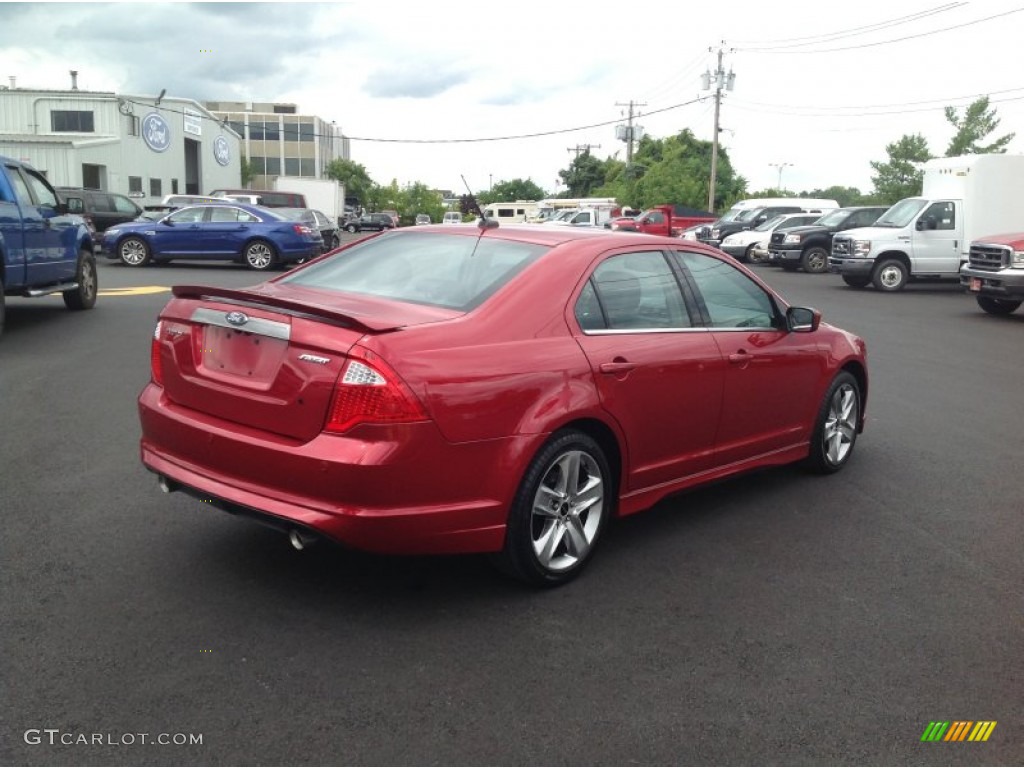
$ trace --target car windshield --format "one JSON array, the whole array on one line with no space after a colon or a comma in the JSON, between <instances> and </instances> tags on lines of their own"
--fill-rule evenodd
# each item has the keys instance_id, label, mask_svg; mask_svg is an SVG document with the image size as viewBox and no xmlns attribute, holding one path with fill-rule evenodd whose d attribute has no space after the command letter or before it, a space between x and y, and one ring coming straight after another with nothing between
<instances>
[{"instance_id":1,"label":"car windshield","mask_svg":"<svg viewBox=\"0 0 1024 768\"><path fill-rule=\"evenodd\" d=\"M744 222L753 220L764 208L752 208L739 212L737 215L732 221L739 222Z\"/></svg>"},{"instance_id":2,"label":"car windshield","mask_svg":"<svg viewBox=\"0 0 1024 768\"><path fill-rule=\"evenodd\" d=\"M753 229L753 231L761 232L770 231L780 224L785 218L784 216L780 215L769 219Z\"/></svg>"},{"instance_id":3,"label":"car windshield","mask_svg":"<svg viewBox=\"0 0 1024 768\"><path fill-rule=\"evenodd\" d=\"M439 234L398 232L367 241L282 279L283 283L368 295L465 311L475 308L527 266L546 252L549 247L488 237L473 237Z\"/></svg>"},{"instance_id":4,"label":"car windshield","mask_svg":"<svg viewBox=\"0 0 1024 768\"><path fill-rule=\"evenodd\" d=\"M908 225L919 212L927 205L928 201L921 199L905 199L895 204L880 217L872 226L881 227L902 228Z\"/></svg>"}]
</instances>

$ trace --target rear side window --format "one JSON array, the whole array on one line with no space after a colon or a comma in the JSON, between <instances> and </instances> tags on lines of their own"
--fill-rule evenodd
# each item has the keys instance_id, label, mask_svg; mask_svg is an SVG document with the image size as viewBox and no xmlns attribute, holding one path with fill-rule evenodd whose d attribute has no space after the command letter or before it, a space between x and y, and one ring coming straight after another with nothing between
<instances>
[{"instance_id":1,"label":"rear side window","mask_svg":"<svg viewBox=\"0 0 1024 768\"><path fill-rule=\"evenodd\" d=\"M285 278L281 282L438 306L464 311L475 308L548 250L547 246L509 241L491 237L472 237L408 232L374 238Z\"/></svg>"},{"instance_id":2,"label":"rear side window","mask_svg":"<svg viewBox=\"0 0 1024 768\"><path fill-rule=\"evenodd\" d=\"M659 251L622 254L611 257L600 264L577 302L575 311L578 322L584 330L645 330L686 328L692 326L679 284L663 254Z\"/></svg>"}]
</instances>

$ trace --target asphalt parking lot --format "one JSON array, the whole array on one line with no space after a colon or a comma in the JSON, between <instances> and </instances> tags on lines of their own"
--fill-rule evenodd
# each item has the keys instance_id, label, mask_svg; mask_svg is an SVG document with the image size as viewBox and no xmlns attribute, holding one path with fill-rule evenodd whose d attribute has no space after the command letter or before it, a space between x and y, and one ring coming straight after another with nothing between
<instances>
[{"instance_id":1,"label":"asphalt parking lot","mask_svg":"<svg viewBox=\"0 0 1024 768\"><path fill-rule=\"evenodd\" d=\"M1021 445L1024 314L990 318L952 284L923 284L895 296L845 288L838 277L755 269L794 303L819 307L829 320L867 339L871 379L867 425L851 464L839 475L819 479L792 468L767 471L670 499L613 527L584 576L562 589L537 592L506 581L480 557L381 558L321 547L295 553L281 535L208 508L184 495L163 495L138 460L135 398L149 376L149 345L154 319L174 283L254 284L259 275L223 264L132 269L101 259L99 303L90 313L68 313L59 298L9 301L6 332L0 344L0 473L5 526L2 570L5 696L0 707L0 761L18 765L647 764L782 764L1019 765L1024 757L1021 704L1024 687L1024 590ZM987 743L920 741L931 721L998 721ZM201 735L201 744L151 743L161 735Z\"/></svg>"}]
</instances>

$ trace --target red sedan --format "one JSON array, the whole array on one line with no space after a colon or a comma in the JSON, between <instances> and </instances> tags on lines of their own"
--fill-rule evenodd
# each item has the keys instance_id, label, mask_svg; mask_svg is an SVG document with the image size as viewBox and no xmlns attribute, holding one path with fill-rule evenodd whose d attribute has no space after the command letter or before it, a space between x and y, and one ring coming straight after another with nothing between
<instances>
[{"instance_id":1,"label":"red sedan","mask_svg":"<svg viewBox=\"0 0 1024 768\"><path fill-rule=\"evenodd\" d=\"M642 511L670 493L759 467L802 461L817 472L832 473L846 465L863 428L868 381L863 340L821 322L818 311L790 306L743 266L714 249L689 241L575 228L429 226L375 235L248 290L179 285L159 318L152 342L152 380L140 395L141 457L165 491L183 490L227 511L249 515L283 528L298 549L319 537L379 553L493 553L501 568L534 584L559 584L575 576L590 558L610 517Z\"/></svg>"}]
</instances>

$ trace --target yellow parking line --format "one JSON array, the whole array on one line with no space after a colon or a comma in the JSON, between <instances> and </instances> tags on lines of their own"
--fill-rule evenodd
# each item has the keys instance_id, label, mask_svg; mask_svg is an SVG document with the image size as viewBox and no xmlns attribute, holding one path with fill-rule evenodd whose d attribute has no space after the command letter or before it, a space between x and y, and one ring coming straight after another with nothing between
<instances>
[{"instance_id":1,"label":"yellow parking line","mask_svg":"<svg viewBox=\"0 0 1024 768\"><path fill-rule=\"evenodd\" d=\"M115 288L97 291L99 296L135 296L168 292L172 289L167 286L136 286L138 287Z\"/></svg>"}]
</instances>

